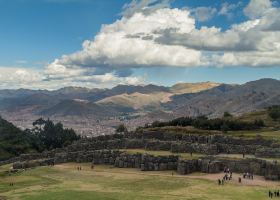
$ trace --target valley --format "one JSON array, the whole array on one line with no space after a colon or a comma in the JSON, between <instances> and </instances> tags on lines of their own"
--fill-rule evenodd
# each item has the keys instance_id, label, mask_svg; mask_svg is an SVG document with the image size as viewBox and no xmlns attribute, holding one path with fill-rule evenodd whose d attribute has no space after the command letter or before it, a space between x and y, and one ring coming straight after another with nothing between
<instances>
[{"instance_id":1,"label":"valley","mask_svg":"<svg viewBox=\"0 0 280 200\"><path fill-rule=\"evenodd\" d=\"M205 115L211 118L220 117L226 111L238 116L247 113L264 109L269 106L276 104L280 101L280 81L272 79L263 79L240 85L221 84L209 82L195 83L179 83L169 87L150 85L138 86L120 85L110 89L94 89L74 87L70 87L52 91L44 90L0 90L0 115L22 128L30 128L32 122L41 117L45 118L49 118L57 122L61 121L66 127L75 129L81 135L90 137L94 136L114 133L115 127L122 123L126 125L129 130L133 130L139 126L143 126L157 120L164 121L183 116L196 116Z\"/></svg>"}]
</instances>

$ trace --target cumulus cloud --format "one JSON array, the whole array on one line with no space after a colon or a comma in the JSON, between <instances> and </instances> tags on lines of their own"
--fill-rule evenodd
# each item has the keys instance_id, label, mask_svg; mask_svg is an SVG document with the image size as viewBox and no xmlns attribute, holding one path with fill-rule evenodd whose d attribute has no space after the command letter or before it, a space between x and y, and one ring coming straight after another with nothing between
<instances>
[{"instance_id":1,"label":"cumulus cloud","mask_svg":"<svg viewBox=\"0 0 280 200\"><path fill-rule=\"evenodd\" d=\"M0 79L1 83L0 86L3 88L15 88L13 87L20 88L26 88L26 86L27 86L36 82L36 83L41 81L43 77L39 70L22 68L12 67L0 67Z\"/></svg>"},{"instance_id":2,"label":"cumulus cloud","mask_svg":"<svg viewBox=\"0 0 280 200\"><path fill-rule=\"evenodd\" d=\"M217 12L217 9L216 8L208 7L196 7L198 8L191 9L192 14L195 18L197 21L204 22L209 20L213 18Z\"/></svg>"},{"instance_id":3,"label":"cumulus cloud","mask_svg":"<svg viewBox=\"0 0 280 200\"><path fill-rule=\"evenodd\" d=\"M271 0L250 0L249 4L244 8L244 11L245 15L252 19L258 18L266 14L271 7L272 7L272 3Z\"/></svg>"},{"instance_id":4,"label":"cumulus cloud","mask_svg":"<svg viewBox=\"0 0 280 200\"><path fill-rule=\"evenodd\" d=\"M45 72L46 76L46 80L55 80L64 79L85 82L89 81L93 82L107 80L113 82L120 81L137 82L137 78L130 78L133 68L156 67L185 67L208 66L274 66L280 64L279 57L279 50L280 46L279 41L279 9L273 6L269 0L251 0L244 10L244 14L250 17L250 20L237 24L232 25L228 30L223 30L218 27L202 27L198 30L195 25L195 21L205 21L210 19L216 14L221 15L230 16L234 10L241 6L241 2L235 4L223 3L219 12L216 8L206 7L200 7L193 9L183 8L185 9L171 8L169 0L147 0L139 1L135 0L125 5L121 18L111 24L103 25L100 31L93 40L87 40L83 42L82 50L69 55L64 55L47 66Z\"/></svg>"},{"instance_id":5,"label":"cumulus cloud","mask_svg":"<svg viewBox=\"0 0 280 200\"><path fill-rule=\"evenodd\" d=\"M171 0L132 0L131 2L124 5L123 7L122 16L129 17L133 16L135 13L140 12L144 13L145 14L149 14L159 9L165 8L169 8L170 6Z\"/></svg>"},{"instance_id":6,"label":"cumulus cloud","mask_svg":"<svg viewBox=\"0 0 280 200\"><path fill-rule=\"evenodd\" d=\"M235 4L231 4L227 2L224 2L221 7L218 13L218 15L222 15L228 17L226 18L232 19L234 15L233 12L242 5L242 2L241 1Z\"/></svg>"},{"instance_id":7,"label":"cumulus cloud","mask_svg":"<svg viewBox=\"0 0 280 200\"><path fill-rule=\"evenodd\" d=\"M194 49L202 53L201 58L206 59L211 66L257 66L261 67L268 66L275 66L280 65L279 59L280 35L279 29L280 21L280 9L275 7L271 7L271 4L267 3L266 9L261 12L262 13L259 18L246 21L239 24L234 24L230 29L222 31L222 29L215 27L203 27L199 29L193 29L187 33L179 33L175 30L169 30L163 31L161 36L156 39L157 42L162 44L177 45L185 46L187 48ZM245 14L249 12L249 8L261 6L258 1L252 0L244 10Z\"/></svg>"},{"instance_id":8,"label":"cumulus cloud","mask_svg":"<svg viewBox=\"0 0 280 200\"><path fill-rule=\"evenodd\" d=\"M47 89L51 90L69 86L76 86L94 88L109 88L114 86L118 84L139 85L145 83L145 79L141 77L129 76L131 77L119 77L112 73L108 73L101 75L92 75L88 74L83 71L79 71L63 73L62 74L63 70L59 69L54 69L54 71L50 71L51 69L30 69L19 67L8 67L0 66L0 79L1 83L0 85L0 89L15 89L19 88L36 89ZM54 75L55 71L57 74L54 78L49 76Z\"/></svg>"},{"instance_id":9,"label":"cumulus cloud","mask_svg":"<svg viewBox=\"0 0 280 200\"><path fill-rule=\"evenodd\" d=\"M172 46L163 44L156 43L154 39L160 36L160 31L171 29L179 33L187 33L194 29L195 29L195 20L190 16L190 12L187 10L165 8L161 8L149 13L143 12L137 12L128 18L126 15L112 24L104 25L92 41L87 40L83 44L83 49L80 51L69 55L65 55L53 62L50 66L64 66L68 69L74 69L78 67L81 67L89 69L93 72L101 74L126 69L149 66L180 66L184 67L201 65L201 53L194 49L190 49L177 45Z\"/></svg>"},{"instance_id":10,"label":"cumulus cloud","mask_svg":"<svg viewBox=\"0 0 280 200\"><path fill-rule=\"evenodd\" d=\"M259 67L280 66L280 9L268 0L251 0L244 10L244 15L248 16L248 20L238 24L234 24L226 30L216 26L196 28L195 21L208 21L214 14L230 16L234 9L240 7L241 3L233 4L226 3L222 4L220 9L205 7L199 7L195 9L188 9L170 8L170 0L134 0L130 4L126 4L120 18L111 24L103 25L98 34L91 40L84 41L81 50L69 55L64 55L56 59L40 71L32 70L15 69L11 71L0 67L0 79L3 85L12 85L17 78L20 86L27 87L37 85L44 88L52 88L70 85L96 87L110 87L117 84L143 84L143 78L133 76L133 68L159 67L186 67L209 66L246 66Z\"/></svg>"}]
</instances>

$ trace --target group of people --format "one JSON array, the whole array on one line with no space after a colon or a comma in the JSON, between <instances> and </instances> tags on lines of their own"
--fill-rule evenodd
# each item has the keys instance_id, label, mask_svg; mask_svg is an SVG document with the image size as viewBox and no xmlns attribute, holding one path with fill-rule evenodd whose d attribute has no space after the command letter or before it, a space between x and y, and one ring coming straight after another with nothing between
<instances>
[{"instance_id":1,"label":"group of people","mask_svg":"<svg viewBox=\"0 0 280 200\"><path fill-rule=\"evenodd\" d=\"M253 173L246 172L248 173L244 173L243 176L244 179L252 179L253 181L254 177Z\"/></svg>"},{"instance_id":2,"label":"group of people","mask_svg":"<svg viewBox=\"0 0 280 200\"><path fill-rule=\"evenodd\" d=\"M81 166L77 166L77 170L80 171L82 170L82 167ZM91 169L94 169L94 164L91 164Z\"/></svg>"},{"instance_id":3,"label":"group of people","mask_svg":"<svg viewBox=\"0 0 280 200\"><path fill-rule=\"evenodd\" d=\"M14 186L14 184L15 183L11 182L10 181L9 186Z\"/></svg>"},{"instance_id":4,"label":"group of people","mask_svg":"<svg viewBox=\"0 0 280 200\"><path fill-rule=\"evenodd\" d=\"M227 167L225 167L224 170L225 175L224 175L222 179L218 179L218 183L219 185L223 185L225 181L230 180L232 180L232 176L233 174L231 170Z\"/></svg>"},{"instance_id":5,"label":"group of people","mask_svg":"<svg viewBox=\"0 0 280 200\"><path fill-rule=\"evenodd\" d=\"M278 191L280 190L276 191L273 192L269 190L268 194L269 196L269 198L278 197L280 197L280 191Z\"/></svg>"}]
</instances>

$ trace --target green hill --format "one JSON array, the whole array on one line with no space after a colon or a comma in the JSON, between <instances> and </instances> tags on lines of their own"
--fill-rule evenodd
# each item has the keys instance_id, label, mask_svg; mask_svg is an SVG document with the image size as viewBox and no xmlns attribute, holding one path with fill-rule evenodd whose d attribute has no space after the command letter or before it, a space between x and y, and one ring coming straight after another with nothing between
<instances>
[{"instance_id":1,"label":"green hill","mask_svg":"<svg viewBox=\"0 0 280 200\"><path fill-rule=\"evenodd\" d=\"M35 137L34 137L26 132L23 131L16 127L11 123L5 120L0 117L0 160L4 160L14 156L16 156L22 153L32 152L36 151L35 145L36 143Z\"/></svg>"}]
</instances>

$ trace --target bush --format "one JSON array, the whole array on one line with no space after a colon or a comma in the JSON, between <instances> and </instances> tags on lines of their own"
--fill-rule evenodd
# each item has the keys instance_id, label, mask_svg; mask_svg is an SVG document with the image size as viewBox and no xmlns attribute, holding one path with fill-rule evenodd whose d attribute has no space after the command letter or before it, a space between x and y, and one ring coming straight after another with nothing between
<instances>
[{"instance_id":1,"label":"bush","mask_svg":"<svg viewBox=\"0 0 280 200\"><path fill-rule=\"evenodd\" d=\"M116 129L116 133L127 133L128 131L124 124L120 124Z\"/></svg>"},{"instance_id":2,"label":"bush","mask_svg":"<svg viewBox=\"0 0 280 200\"><path fill-rule=\"evenodd\" d=\"M184 117L178 118L168 122L162 122L156 121L152 123L151 127L155 127L174 126L192 126L199 129L210 130L219 130L224 132L232 130L236 131L237 130L254 130L264 126L264 122L261 120L256 120L252 123L248 122L245 122L237 120L225 118L208 119L208 118L204 116L200 116L196 118Z\"/></svg>"},{"instance_id":3,"label":"bush","mask_svg":"<svg viewBox=\"0 0 280 200\"><path fill-rule=\"evenodd\" d=\"M268 108L268 115L275 121L279 119L280 117L280 106L278 105L274 105L276 106L272 106Z\"/></svg>"}]
</instances>

